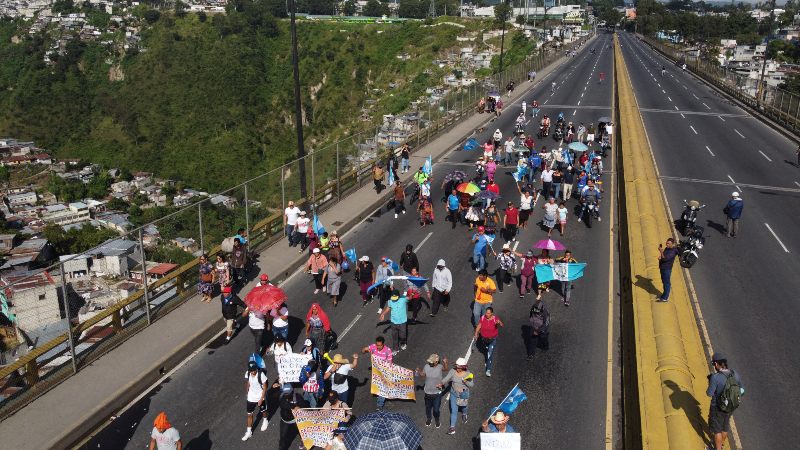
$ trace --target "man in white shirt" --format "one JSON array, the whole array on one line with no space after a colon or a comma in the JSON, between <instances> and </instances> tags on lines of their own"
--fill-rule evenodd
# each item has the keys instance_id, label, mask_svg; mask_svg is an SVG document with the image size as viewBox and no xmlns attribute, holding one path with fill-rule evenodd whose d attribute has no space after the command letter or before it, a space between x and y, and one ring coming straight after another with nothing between
<instances>
[{"instance_id":1,"label":"man in white shirt","mask_svg":"<svg viewBox=\"0 0 800 450\"><path fill-rule=\"evenodd\" d=\"M445 311L447 310L450 300L450 291L452 287L452 275L450 270L445 265L445 260L441 259L437 263L436 267L433 272L431 283L433 290L432 300L433 304L431 313L428 315L431 317L435 317L438 312L440 305L444 307Z\"/></svg>"},{"instance_id":2,"label":"man in white shirt","mask_svg":"<svg viewBox=\"0 0 800 450\"><path fill-rule=\"evenodd\" d=\"M265 327L265 316L262 312L252 311L249 308L244 311L243 315L248 317L248 325L254 337L255 345L255 352L260 355L263 354L263 334Z\"/></svg>"},{"instance_id":3,"label":"man in white shirt","mask_svg":"<svg viewBox=\"0 0 800 450\"><path fill-rule=\"evenodd\" d=\"M514 154L515 144L513 136L509 136L503 144L504 156L503 161L505 165L509 165L512 160Z\"/></svg>"},{"instance_id":4,"label":"man in white shirt","mask_svg":"<svg viewBox=\"0 0 800 450\"><path fill-rule=\"evenodd\" d=\"M297 253L302 253L308 245L307 238L307 234L310 223L310 219L306 217L306 211L300 211L299 216L296 221L295 231L294 235L294 239L295 245L301 244L301 248Z\"/></svg>"},{"instance_id":5,"label":"man in white shirt","mask_svg":"<svg viewBox=\"0 0 800 450\"><path fill-rule=\"evenodd\" d=\"M288 340L288 328L289 324L288 319L288 308L284 305L277 309L273 309L270 313L273 319L272 322L272 333L274 337L282 336L284 340Z\"/></svg>"},{"instance_id":6,"label":"man in white shirt","mask_svg":"<svg viewBox=\"0 0 800 450\"><path fill-rule=\"evenodd\" d=\"M268 423L267 416L266 394L267 392L267 375L260 369L255 361L248 362L248 370L244 376L245 380L247 421L247 428L242 440L245 441L252 437L252 429L254 418L257 409L262 415L261 431L266 431Z\"/></svg>"},{"instance_id":7,"label":"man in white shirt","mask_svg":"<svg viewBox=\"0 0 800 450\"><path fill-rule=\"evenodd\" d=\"M550 197L552 188L553 176L554 171L548 166L546 166L541 175L542 185L542 194L546 200Z\"/></svg>"},{"instance_id":8,"label":"man in white shirt","mask_svg":"<svg viewBox=\"0 0 800 450\"><path fill-rule=\"evenodd\" d=\"M288 239L289 246L292 247L298 243L294 241L294 232L298 218L299 218L301 210L295 206L293 201L289 201L288 205L285 209L284 214L284 221L285 233Z\"/></svg>"}]
</instances>

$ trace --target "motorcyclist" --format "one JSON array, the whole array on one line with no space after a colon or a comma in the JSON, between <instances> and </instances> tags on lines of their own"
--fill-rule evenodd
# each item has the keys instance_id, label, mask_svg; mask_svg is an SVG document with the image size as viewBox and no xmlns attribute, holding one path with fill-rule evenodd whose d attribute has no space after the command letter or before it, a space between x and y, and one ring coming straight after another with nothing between
<instances>
[{"instance_id":1,"label":"motorcyclist","mask_svg":"<svg viewBox=\"0 0 800 450\"><path fill-rule=\"evenodd\" d=\"M551 122L549 117L545 114L544 114L542 119L540 122L540 132L541 136L545 136L549 135L550 128Z\"/></svg>"},{"instance_id":2,"label":"motorcyclist","mask_svg":"<svg viewBox=\"0 0 800 450\"><path fill-rule=\"evenodd\" d=\"M577 221L582 221L583 218L589 205L594 205L594 211L598 221L601 221L599 210L600 201L602 197L600 192L595 187L594 183L589 182L585 190L581 193L580 202L582 205L581 213Z\"/></svg>"},{"instance_id":3,"label":"motorcyclist","mask_svg":"<svg viewBox=\"0 0 800 450\"><path fill-rule=\"evenodd\" d=\"M525 124L526 120L524 113L520 113L516 119L515 122L516 128L516 132L519 133L523 131L523 128Z\"/></svg>"},{"instance_id":4,"label":"motorcyclist","mask_svg":"<svg viewBox=\"0 0 800 450\"><path fill-rule=\"evenodd\" d=\"M554 80L551 85L551 92L554 93L556 88L556 83Z\"/></svg>"}]
</instances>

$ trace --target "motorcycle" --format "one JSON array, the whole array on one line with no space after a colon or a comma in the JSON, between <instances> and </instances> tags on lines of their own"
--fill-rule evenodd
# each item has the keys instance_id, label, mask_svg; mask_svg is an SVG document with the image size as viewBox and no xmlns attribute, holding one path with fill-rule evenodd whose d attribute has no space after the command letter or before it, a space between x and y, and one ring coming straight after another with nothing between
<instances>
[{"instance_id":1,"label":"motorcycle","mask_svg":"<svg viewBox=\"0 0 800 450\"><path fill-rule=\"evenodd\" d=\"M549 135L549 126L543 124L541 125L540 126L538 136L540 139L545 137Z\"/></svg>"},{"instance_id":2,"label":"motorcycle","mask_svg":"<svg viewBox=\"0 0 800 450\"><path fill-rule=\"evenodd\" d=\"M558 125L553 135L553 136L556 141L560 141L563 139L564 135L564 131L563 127L558 127Z\"/></svg>"},{"instance_id":3,"label":"motorcycle","mask_svg":"<svg viewBox=\"0 0 800 450\"><path fill-rule=\"evenodd\" d=\"M684 203L685 207L681 215L681 229L683 236L689 236L696 227L696 223L699 211L707 205L701 205L698 201L694 200L688 201L684 199Z\"/></svg>"},{"instance_id":4,"label":"motorcycle","mask_svg":"<svg viewBox=\"0 0 800 450\"><path fill-rule=\"evenodd\" d=\"M524 124L522 123L517 122L516 124L515 122L515 135L519 137L520 136L523 134L524 134Z\"/></svg>"},{"instance_id":5,"label":"motorcycle","mask_svg":"<svg viewBox=\"0 0 800 450\"><path fill-rule=\"evenodd\" d=\"M588 203L583 206L581 215L583 216L582 218L585 222L588 229L592 227L591 221L593 217L595 218L599 217L599 213L597 209L597 203Z\"/></svg>"},{"instance_id":6,"label":"motorcycle","mask_svg":"<svg viewBox=\"0 0 800 450\"><path fill-rule=\"evenodd\" d=\"M696 226L684 241L681 241L679 247L679 261L682 267L691 268L696 263L699 258L698 251L703 248L704 242L703 233L704 229L700 226Z\"/></svg>"}]
</instances>

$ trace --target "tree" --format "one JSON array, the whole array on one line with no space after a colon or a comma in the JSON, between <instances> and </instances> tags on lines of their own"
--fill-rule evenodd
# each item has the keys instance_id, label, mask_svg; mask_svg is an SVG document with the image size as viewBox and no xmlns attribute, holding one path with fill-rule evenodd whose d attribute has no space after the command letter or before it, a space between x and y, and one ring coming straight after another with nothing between
<instances>
[{"instance_id":1,"label":"tree","mask_svg":"<svg viewBox=\"0 0 800 450\"><path fill-rule=\"evenodd\" d=\"M158 10L150 9L152 10L147 10L144 14L144 18L149 24L153 24L159 20L160 16L160 12Z\"/></svg>"},{"instance_id":2,"label":"tree","mask_svg":"<svg viewBox=\"0 0 800 450\"><path fill-rule=\"evenodd\" d=\"M355 0L348 0L344 2L343 8L343 12L345 16L351 16L355 15L356 9L356 4Z\"/></svg>"},{"instance_id":3,"label":"tree","mask_svg":"<svg viewBox=\"0 0 800 450\"><path fill-rule=\"evenodd\" d=\"M363 10L363 15L369 17L380 17L389 13L388 6L377 0L368 0Z\"/></svg>"},{"instance_id":4,"label":"tree","mask_svg":"<svg viewBox=\"0 0 800 450\"><path fill-rule=\"evenodd\" d=\"M498 24L502 24L510 19L513 12L512 7L504 0L501 3L497 4L494 8L495 19Z\"/></svg>"},{"instance_id":5,"label":"tree","mask_svg":"<svg viewBox=\"0 0 800 450\"><path fill-rule=\"evenodd\" d=\"M399 4L398 11L398 16L405 18L410 18L423 19L427 16L428 10L428 3L424 0L404 0Z\"/></svg>"}]
</instances>

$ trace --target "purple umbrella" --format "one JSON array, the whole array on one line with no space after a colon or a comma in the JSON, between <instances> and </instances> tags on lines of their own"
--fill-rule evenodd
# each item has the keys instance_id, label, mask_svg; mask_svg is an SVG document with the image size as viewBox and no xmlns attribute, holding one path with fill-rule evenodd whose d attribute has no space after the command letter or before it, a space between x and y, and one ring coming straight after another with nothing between
<instances>
[{"instance_id":1,"label":"purple umbrella","mask_svg":"<svg viewBox=\"0 0 800 450\"><path fill-rule=\"evenodd\" d=\"M564 245L557 241L550 239L545 240L538 241L533 247L539 249L544 249L556 251L565 250L566 248Z\"/></svg>"}]
</instances>

